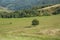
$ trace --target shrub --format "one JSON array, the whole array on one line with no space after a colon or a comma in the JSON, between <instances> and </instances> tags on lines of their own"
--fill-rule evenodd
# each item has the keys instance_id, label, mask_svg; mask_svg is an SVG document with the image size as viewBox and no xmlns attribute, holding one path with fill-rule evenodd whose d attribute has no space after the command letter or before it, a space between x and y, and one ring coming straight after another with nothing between
<instances>
[{"instance_id":1,"label":"shrub","mask_svg":"<svg viewBox=\"0 0 60 40\"><path fill-rule=\"evenodd\" d=\"M47 12L46 12L42 15L45 16L50 16L52 14Z\"/></svg>"},{"instance_id":2,"label":"shrub","mask_svg":"<svg viewBox=\"0 0 60 40\"><path fill-rule=\"evenodd\" d=\"M33 27L34 26L39 25L39 21L36 19L35 18L32 22Z\"/></svg>"},{"instance_id":3,"label":"shrub","mask_svg":"<svg viewBox=\"0 0 60 40\"><path fill-rule=\"evenodd\" d=\"M8 23L11 24L12 24L12 22Z\"/></svg>"}]
</instances>

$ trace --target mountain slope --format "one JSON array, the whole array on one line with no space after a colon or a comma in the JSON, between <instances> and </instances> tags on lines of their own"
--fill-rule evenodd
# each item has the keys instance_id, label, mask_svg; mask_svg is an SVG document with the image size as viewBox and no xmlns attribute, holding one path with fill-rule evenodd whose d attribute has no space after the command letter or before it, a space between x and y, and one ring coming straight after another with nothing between
<instances>
[{"instance_id":1,"label":"mountain slope","mask_svg":"<svg viewBox=\"0 0 60 40\"><path fill-rule=\"evenodd\" d=\"M36 6L39 5L44 5L55 4L59 4L60 2L60 0L45 0L47 1L43 0L0 0L0 6L6 7L10 9L15 9L13 10L17 9L16 10L20 9L29 8L36 5Z\"/></svg>"}]
</instances>

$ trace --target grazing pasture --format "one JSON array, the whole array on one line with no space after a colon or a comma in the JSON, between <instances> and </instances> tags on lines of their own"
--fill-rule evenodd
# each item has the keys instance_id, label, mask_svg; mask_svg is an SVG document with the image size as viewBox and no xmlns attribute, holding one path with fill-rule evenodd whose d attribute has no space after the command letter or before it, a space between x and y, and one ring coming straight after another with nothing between
<instances>
[{"instance_id":1,"label":"grazing pasture","mask_svg":"<svg viewBox=\"0 0 60 40\"><path fill-rule=\"evenodd\" d=\"M0 18L0 40L60 40L60 13L59 15L47 16L40 17L36 17L22 18ZM39 25L35 26L35 28L32 24L32 20L34 19L38 19L39 21Z\"/></svg>"}]
</instances>

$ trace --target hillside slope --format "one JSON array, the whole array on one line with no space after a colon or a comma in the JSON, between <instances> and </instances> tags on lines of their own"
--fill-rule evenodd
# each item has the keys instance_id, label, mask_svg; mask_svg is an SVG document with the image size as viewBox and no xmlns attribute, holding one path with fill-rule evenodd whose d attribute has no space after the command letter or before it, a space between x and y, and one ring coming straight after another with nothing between
<instances>
[{"instance_id":1,"label":"hillside slope","mask_svg":"<svg viewBox=\"0 0 60 40\"><path fill-rule=\"evenodd\" d=\"M60 12L60 4L56 4L56 5L46 7L41 9L37 9L37 11L39 11L43 16L43 13L47 13L52 14L56 12L58 13L56 14L60 13L59 10Z\"/></svg>"},{"instance_id":2,"label":"hillside slope","mask_svg":"<svg viewBox=\"0 0 60 40\"><path fill-rule=\"evenodd\" d=\"M5 12L9 13L13 11L12 10L8 10L8 8L2 7L0 5L0 13Z\"/></svg>"}]
</instances>

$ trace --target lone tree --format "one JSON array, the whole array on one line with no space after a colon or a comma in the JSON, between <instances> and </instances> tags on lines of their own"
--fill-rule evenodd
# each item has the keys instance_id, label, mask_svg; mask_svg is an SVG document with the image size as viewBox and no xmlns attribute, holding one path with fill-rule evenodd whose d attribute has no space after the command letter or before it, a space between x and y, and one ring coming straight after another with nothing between
<instances>
[{"instance_id":1,"label":"lone tree","mask_svg":"<svg viewBox=\"0 0 60 40\"><path fill-rule=\"evenodd\" d=\"M34 26L39 25L39 21L36 19L35 18L32 22L33 27Z\"/></svg>"}]
</instances>

